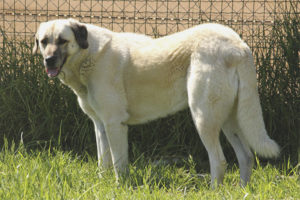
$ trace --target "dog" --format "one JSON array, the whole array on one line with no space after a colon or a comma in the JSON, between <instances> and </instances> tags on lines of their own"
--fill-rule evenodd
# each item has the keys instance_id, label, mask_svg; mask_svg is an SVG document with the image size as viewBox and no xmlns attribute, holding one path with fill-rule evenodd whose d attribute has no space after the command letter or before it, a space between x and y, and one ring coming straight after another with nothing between
<instances>
[{"instance_id":1,"label":"dog","mask_svg":"<svg viewBox=\"0 0 300 200\"><path fill-rule=\"evenodd\" d=\"M250 178L253 162L253 151L264 157L277 157L280 151L279 147L267 134L264 123L257 87L256 73L251 50L235 31L228 27L218 24L204 24L167 36L155 39L141 34L129 33L118 33L90 24L85 24L73 19L60 19L41 23L36 34L33 53L37 53L38 49L42 55L46 71L49 77L57 77L74 91L78 98L79 105L94 123L96 137L98 161L101 166L105 168L113 167L117 178L121 173L126 172L128 165L128 125L141 124L152 120L170 115L189 107L195 125L199 135L208 153L209 159L212 185L222 183L226 166L226 161L219 140L219 136L221 129L235 151L239 163L241 183L246 185Z\"/></svg>"}]
</instances>

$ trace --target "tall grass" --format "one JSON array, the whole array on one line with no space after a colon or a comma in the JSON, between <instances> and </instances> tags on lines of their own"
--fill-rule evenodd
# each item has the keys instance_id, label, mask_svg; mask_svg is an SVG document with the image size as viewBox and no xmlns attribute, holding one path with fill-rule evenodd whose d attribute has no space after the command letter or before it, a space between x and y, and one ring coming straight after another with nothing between
<instances>
[{"instance_id":1,"label":"tall grass","mask_svg":"<svg viewBox=\"0 0 300 200\"><path fill-rule=\"evenodd\" d=\"M31 43L13 41L8 39L3 31L2 34L3 41L0 51L1 55L0 64L0 145L2 146L5 138L9 141L19 142L22 138L26 148L42 148L51 146L64 150L70 150L83 155L85 151L94 156L96 151L93 127L92 123L82 112L78 106L75 96L70 89L62 85L58 79L49 79L44 72L41 56L32 56L31 51L32 47ZM299 15L291 10L290 14L277 21L272 28L272 36L270 41L262 41L257 45L265 48L254 49L258 69L259 89L267 129L269 133L280 145L284 156L290 157L292 162L297 163L297 148L299 148L299 120L300 116L299 93L299 64L300 32ZM187 159L190 154L196 162L201 163L207 159L206 152L196 132L190 116L189 111L183 111L174 116L156 121L145 125L130 127L129 133L130 149L130 156L133 161L142 155L153 159L165 157L172 159L173 155ZM229 161L236 159L230 146L225 141L225 150Z\"/></svg>"},{"instance_id":2,"label":"tall grass","mask_svg":"<svg viewBox=\"0 0 300 200\"><path fill-rule=\"evenodd\" d=\"M300 16L296 11L293 3L284 16L275 20L271 34L271 39L268 41L261 41L260 45L265 48L256 50L255 55L258 68L259 90L267 129L269 133L282 147L282 155L289 158L296 163L300 161L300 92Z\"/></svg>"}]
</instances>

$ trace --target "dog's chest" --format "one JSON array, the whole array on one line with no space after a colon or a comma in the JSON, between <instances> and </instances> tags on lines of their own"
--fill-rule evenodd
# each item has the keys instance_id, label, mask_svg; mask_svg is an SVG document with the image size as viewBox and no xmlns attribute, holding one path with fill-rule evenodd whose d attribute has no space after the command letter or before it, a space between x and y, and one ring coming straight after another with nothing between
<instances>
[{"instance_id":1,"label":"dog's chest","mask_svg":"<svg viewBox=\"0 0 300 200\"><path fill-rule=\"evenodd\" d=\"M59 76L60 79L62 83L66 85L72 89L77 96L83 97L87 96L87 90L86 85L81 75L79 74L81 73L76 73L72 70L70 70L66 68L64 68L62 72Z\"/></svg>"}]
</instances>

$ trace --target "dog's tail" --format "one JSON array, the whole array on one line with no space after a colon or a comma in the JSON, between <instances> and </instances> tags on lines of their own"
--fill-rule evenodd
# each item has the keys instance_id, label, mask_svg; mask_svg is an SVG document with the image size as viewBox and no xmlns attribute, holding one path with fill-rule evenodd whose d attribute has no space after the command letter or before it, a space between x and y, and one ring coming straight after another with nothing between
<instances>
[{"instance_id":1,"label":"dog's tail","mask_svg":"<svg viewBox=\"0 0 300 200\"><path fill-rule=\"evenodd\" d=\"M276 142L269 138L266 131L264 122L257 88L257 84L255 68L251 51L249 47L244 43L242 44L244 50L242 58L244 62L240 62L237 68L238 75L239 79L238 98L237 103L237 120L240 127L243 135L250 147L260 155L264 157L277 157L280 151L279 147Z\"/></svg>"}]
</instances>

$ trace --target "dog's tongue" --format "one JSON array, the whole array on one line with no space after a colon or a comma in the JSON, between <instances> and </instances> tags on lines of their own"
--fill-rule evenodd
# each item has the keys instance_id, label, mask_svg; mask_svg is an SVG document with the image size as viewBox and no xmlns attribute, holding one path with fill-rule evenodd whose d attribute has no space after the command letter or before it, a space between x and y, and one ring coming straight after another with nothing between
<instances>
[{"instance_id":1,"label":"dog's tongue","mask_svg":"<svg viewBox=\"0 0 300 200\"><path fill-rule=\"evenodd\" d=\"M48 75L48 77L53 77L57 76L59 72L58 68L52 69L46 68L46 71Z\"/></svg>"}]
</instances>

